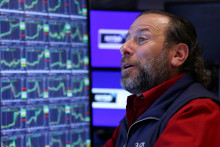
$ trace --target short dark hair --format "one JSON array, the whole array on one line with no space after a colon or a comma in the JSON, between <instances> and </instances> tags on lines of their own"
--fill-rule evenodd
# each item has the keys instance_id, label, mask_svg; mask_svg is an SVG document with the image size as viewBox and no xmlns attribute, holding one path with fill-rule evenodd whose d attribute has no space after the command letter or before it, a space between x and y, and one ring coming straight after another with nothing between
<instances>
[{"instance_id":1,"label":"short dark hair","mask_svg":"<svg viewBox=\"0 0 220 147\"><path fill-rule=\"evenodd\" d=\"M153 10L149 11L146 11L141 13L138 17L145 14L158 14L166 16L170 19L166 32L166 39L164 43L165 48L169 48L176 44L180 43L184 43L188 46L189 50L189 54L188 57L185 62L181 67L181 71L190 73L196 81L201 83L206 87L208 86L210 82L210 78L207 74L206 69L205 71L204 61L202 57L201 58L202 51L203 50L199 47L198 42L196 31L194 27L190 21L186 19L176 15L160 10Z\"/></svg>"}]
</instances>

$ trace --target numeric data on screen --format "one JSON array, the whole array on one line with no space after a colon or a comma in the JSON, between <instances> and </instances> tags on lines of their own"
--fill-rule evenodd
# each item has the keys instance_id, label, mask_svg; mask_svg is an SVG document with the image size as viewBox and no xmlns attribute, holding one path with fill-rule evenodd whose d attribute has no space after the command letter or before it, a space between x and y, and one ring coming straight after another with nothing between
<instances>
[{"instance_id":1,"label":"numeric data on screen","mask_svg":"<svg viewBox=\"0 0 220 147\"><path fill-rule=\"evenodd\" d=\"M1 137L1 146L8 147L70 147L83 146L87 147L91 146L90 125L90 81L88 39L88 31L87 0L0 0L0 87L1 91L0 96L1 107L0 111Z\"/></svg>"}]
</instances>

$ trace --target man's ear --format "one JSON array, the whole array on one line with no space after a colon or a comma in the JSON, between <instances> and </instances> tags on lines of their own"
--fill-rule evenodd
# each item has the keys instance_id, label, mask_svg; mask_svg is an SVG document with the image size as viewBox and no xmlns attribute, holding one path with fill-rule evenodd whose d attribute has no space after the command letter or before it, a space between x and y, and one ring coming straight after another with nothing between
<instances>
[{"instance_id":1,"label":"man's ear","mask_svg":"<svg viewBox=\"0 0 220 147\"><path fill-rule=\"evenodd\" d=\"M180 66L185 62L187 58L189 53L189 49L187 45L184 43L180 43L176 45L175 45L171 48L171 52L170 57L171 55L171 61L170 59L171 66L175 67L179 67Z\"/></svg>"}]
</instances>

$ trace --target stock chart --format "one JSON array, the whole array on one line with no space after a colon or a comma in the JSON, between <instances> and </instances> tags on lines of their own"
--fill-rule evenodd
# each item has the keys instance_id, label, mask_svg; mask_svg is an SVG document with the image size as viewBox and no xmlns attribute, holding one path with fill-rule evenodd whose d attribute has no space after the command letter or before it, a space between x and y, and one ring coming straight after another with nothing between
<instances>
[{"instance_id":1,"label":"stock chart","mask_svg":"<svg viewBox=\"0 0 220 147\"><path fill-rule=\"evenodd\" d=\"M0 115L1 131L1 146L4 147L91 147L90 124L90 88L88 42L88 29L87 0L0 0L0 87L1 91L0 95L1 105Z\"/></svg>"}]
</instances>

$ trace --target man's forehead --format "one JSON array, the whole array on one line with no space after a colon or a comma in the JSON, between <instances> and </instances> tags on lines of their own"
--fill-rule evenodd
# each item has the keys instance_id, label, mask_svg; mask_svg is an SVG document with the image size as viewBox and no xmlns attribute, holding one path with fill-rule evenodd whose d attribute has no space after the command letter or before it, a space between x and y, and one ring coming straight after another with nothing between
<instances>
[{"instance_id":1,"label":"man's forehead","mask_svg":"<svg viewBox=\"0 0 220 147\"><path fill-rule=\"evenodd\" d=\"M158 14L146 14L139 16L133 23L130 28L129 30L130 32L143 30L146 31L152 32L155 31L165 31L163 30L167 28L169 22L169 18L166 16Z\"/></svg>"},{"instance_id":2,"label":"man's forehead","mask_svg":"<svg viewBox=\"0 0 220 147\"><path fill-rule=\"evenodd\" d=\"M137 25L132 25L129 30L130 31L139 31L137 32L146 31L151 32L153 30L158 29L160 29L156 27L151 25L144 24L141 24Z\"/></svg>"}]
</instances>

